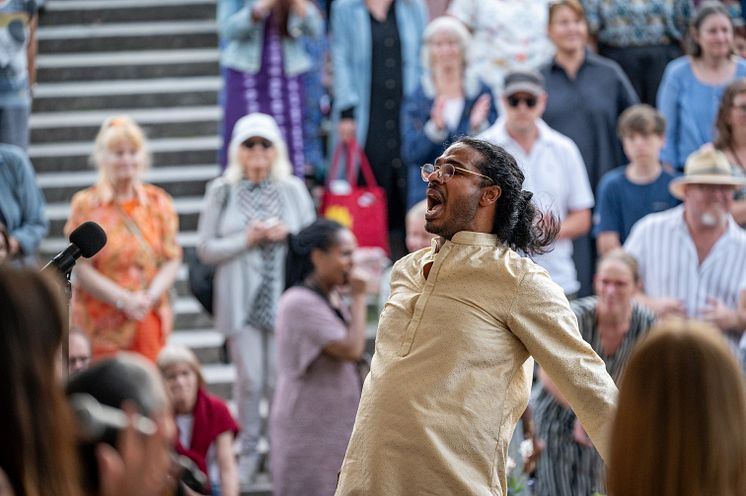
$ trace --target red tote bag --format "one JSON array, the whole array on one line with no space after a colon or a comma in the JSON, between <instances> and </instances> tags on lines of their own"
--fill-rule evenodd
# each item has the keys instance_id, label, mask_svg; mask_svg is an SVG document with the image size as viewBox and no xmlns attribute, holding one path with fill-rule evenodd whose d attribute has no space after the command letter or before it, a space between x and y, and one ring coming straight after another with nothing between
<instances>
[{"instance_id":1,"label":"red tote bag","mask_svg":"<svg viewBox=\"0 0 746 496\"><path fill-rule=\"evenodd\" d=\"M363 151L354 140L346 144L340 143L334 152L321 203L321 214L325 217L338 222L351 230L355 234L359 247L381 247L389 256L386 195L385 190L377 184L368 160ZM346 184L344 188L335 187L338 183L338 173L342 154L346 149ZM359 187L355 168L356 158L359 163L366 185Z\"/></svg>"}]
</instances>

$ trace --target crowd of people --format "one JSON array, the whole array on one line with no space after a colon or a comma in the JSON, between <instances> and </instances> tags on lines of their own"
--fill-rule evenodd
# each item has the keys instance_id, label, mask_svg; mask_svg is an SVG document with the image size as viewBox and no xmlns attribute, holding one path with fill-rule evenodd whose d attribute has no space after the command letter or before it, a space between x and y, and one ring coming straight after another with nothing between
<instances>
[{"instance_id":1,"label":"crowd of people","mask_svg":"<svg viewBox=\"0 0 746 496\"><path fill-rule=\"evenodd\" d=\"M13 0L0 4L0 68L0 345L1 395L9 404L1 446L23 446L22 454L0 453L0 494L236 494L268 469L276 495L418 494L629 495L746 494L746 170L746 29L736 1L651 0L635 6L614 0L217 0L223 114L220 176L208 182L197 228L196 255L213 269L213 317L236 371L233 393L235 411L208 390L197 355L168 341L174 325L173 289L182 261L178 215L169 193L142 180L151 160L145 131L127 114L105 118L95 138L91 162L100 174L95 184L73 195L65 235L91 219L104 228L108 241L98 254L76 263L67 319L63 283L47 271L30 270L48 229L44 200L26 152L38 2ZM326 157L343 148L362 150L385 194L391 263L380 279L362 264L353 227L317 216L316 184L327 184ZM370 302L381 307L370 374L361 369ZM90 421L103 407L121 415L97 430Z\"/></svg>"}]
</instances>

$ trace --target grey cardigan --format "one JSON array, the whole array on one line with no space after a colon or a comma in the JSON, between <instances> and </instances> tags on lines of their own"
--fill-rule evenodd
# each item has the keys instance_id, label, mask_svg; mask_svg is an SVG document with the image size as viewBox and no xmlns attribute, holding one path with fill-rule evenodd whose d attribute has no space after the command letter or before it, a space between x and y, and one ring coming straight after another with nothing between
<instances>
[{"instance_id":1,"label":"grey cardigan","mask_svg":"<svg viewBox=\"0 0 746 496\"><path fill-rule=\"evenodd\" d=\"M203 209L199 218L197 251L199 257L204 263L216 266L214 285L214 312L216 329L228 337L237 333L244 327L250 304L256 296L261 280L261 251L255 247L248 247L246 243L246 220L238 206L236 193L238 184L230 184L222 176L208 183ZM315 220L315 210L313 202L303 182L298 178L291 176L277 183L282 204L282 214L281 219L291 233L295 233ZM279 265L281 269L272 282L278 300L284 288L284 264L286 246L276 252L281 259ZM229 196L224 200L226 191Z\"/></svg>"}]
</instances>

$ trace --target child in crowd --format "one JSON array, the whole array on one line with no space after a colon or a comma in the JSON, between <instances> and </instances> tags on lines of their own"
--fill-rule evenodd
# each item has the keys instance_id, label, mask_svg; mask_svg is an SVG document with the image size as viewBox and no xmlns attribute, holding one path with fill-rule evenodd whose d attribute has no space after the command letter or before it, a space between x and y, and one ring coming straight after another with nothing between
<instances>
[{"instance_id":1,"label":"child in crowd","mask_svg":"<svg viewBox=\"0 0 746 496\"><path fill-rule=\"evenodd\" d=\"M602 177L598 190L598 203L594 217L594 234L596 238L597 248L600 256L622 245L635 223L647 214L665 210L675 206L680 202L669 193L668 184L675 177L673 173L663 169L659 156L664 144L665 128L665 120L661 113L647 104L631 106L621 114L618 126L618 133L629 161L628 165L611 170Z\"/></svg>"}]
</instances>

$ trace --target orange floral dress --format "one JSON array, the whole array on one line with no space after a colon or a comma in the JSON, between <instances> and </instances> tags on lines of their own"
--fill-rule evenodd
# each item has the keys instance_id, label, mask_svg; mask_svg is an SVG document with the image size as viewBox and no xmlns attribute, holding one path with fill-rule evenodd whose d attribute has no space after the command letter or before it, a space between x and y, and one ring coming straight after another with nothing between
<instances>
[{"instance_id":1,"label":"orange floral dress","mask_svg":"<svg viewBox=\"0 0 746 496\"><path fill-rule=\"evenodd\" d=\"M66 236L85 221L94 221L103 228L107 236L107 243L90 261L96 270L122 287L132 291L147 290L162 264L181 257L181 249L177 243L178 219L171 197L163 190L153 185L143 184L137 186L135 198L123 203L116 204L109 186L99 184L78 192L73 197L70 216L64 228ZM173 315L168 292L164 293L148 315L141 321L130 320L124 313L109 303L98 299L76 284L71 304L72 324L86 332L91 340L94 357L109 356L121 350L135 351L154 361L164 345L173 325Z\"/></svg>"}]
</instances>

